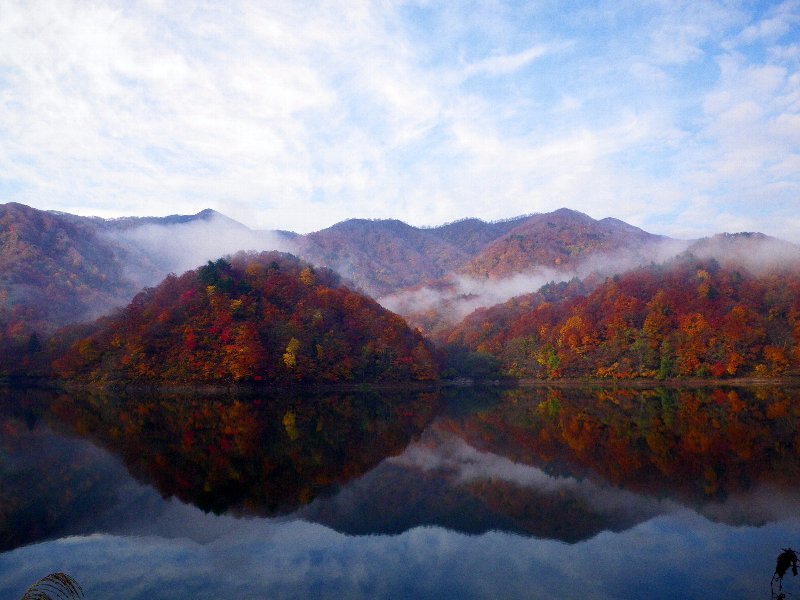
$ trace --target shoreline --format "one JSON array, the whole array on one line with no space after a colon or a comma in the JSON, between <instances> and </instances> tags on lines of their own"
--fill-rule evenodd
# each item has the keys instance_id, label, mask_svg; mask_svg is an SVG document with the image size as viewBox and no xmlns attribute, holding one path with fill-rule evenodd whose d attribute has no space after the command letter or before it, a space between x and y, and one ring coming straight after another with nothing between
<instances>
[{"instance_id":1,"label":"shoreline","mask_svg":"<svg viewBox=\"0 0 800 600\"><path fill-rule=\"evenodd\" d=\"M789 377L760 378L752 377L739 377L723 379L707 378L673 378L664 380L648 378L614 379L569 378L557 379L539 379L525 378L518 380L517 385L521 387L561 387L568 388L587 387L610 388L694 388L717 387L800 387L800 377L796 376Z\"/></svg>"},{"instance_id":2,"label":"shoreline","mask_svg":"<svg viewBox=\"0 0 800 600\"><path fill-rule=\"evenodd\" d=\"M768 378L740 377L723 379L707 378L674 378L662 380L649 378L613 379L579 378L537 379L532 378L477 380L466 378L454 380L396 382L366 382L308 383L296 382L280 384L263 382L209 383L204 382L172 384L159 382L147 383L140 382L97 384L78 382L45 377L0 379L0 388L14 389L33 388L72 391L126 393L198 393L211 395L237 393L254 393L273 391L278 393L301 392L321 393L332 392L387 391L433 391L443 388L554 388L572 389L587 388L612 389L626 389L738 387L800 387L800 375Z\"/></svg>"}]
</instances>

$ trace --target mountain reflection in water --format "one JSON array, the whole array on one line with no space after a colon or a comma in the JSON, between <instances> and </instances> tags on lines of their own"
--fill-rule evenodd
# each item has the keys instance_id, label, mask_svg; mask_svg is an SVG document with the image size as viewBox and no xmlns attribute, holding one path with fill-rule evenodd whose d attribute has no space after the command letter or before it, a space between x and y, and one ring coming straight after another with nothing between
<instances>
[{"instance_id":1,"label":"mountain reflection in water","mask_svg":"<svg viewBox=\"0 0 800 600\"><path fill-rule=\"evenodd\" d=\"M732 388L675 390L545 389L345 392L238 396L197 396L173 394L103 395L4 390L0 401L0 550L8 551L36 541L97 533L185 538L212 545L233 528L229 517L282 517L280 523L314 522L349 535L386 534L406 536L426 525L473 535L506 532L536 540L550 539L574 544L606 532L625 532L662 518L684 520L687 509L719 524L758 526L792 519L800 502L800 389ZM23 573L2 562L30 548L0 555L0 573L9 569L10 584L0 574L0 593L22 583ZM766 556L767 571L758 575L766 581L776 557ZM461 589L468 598L492 595ZM199 521L194 506L209 515Z\"/></svg>"}]
</instances>

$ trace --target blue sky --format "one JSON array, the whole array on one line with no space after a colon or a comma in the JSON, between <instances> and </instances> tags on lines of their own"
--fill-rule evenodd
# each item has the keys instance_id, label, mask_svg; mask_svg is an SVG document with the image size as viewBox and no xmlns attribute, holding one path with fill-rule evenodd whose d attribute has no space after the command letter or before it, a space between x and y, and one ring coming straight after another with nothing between
<instances>
[{"instance_id":1,"label":"blue sky","mask_svg":"<svg viewBox=\"0 0 800 600\"><path fill-rule=\"evenodd\" d=\"M17 201L41 208L104 216L193 213L210 206L253 227L312 231L350 217L397 218L416 225L432 225L472 216L490 220L569 207L598 218L613 216L654 232L687 238L725 231L757 230L800 243L800 2L659 1L569 2L434 2L430 1L258 2L98 2L0 0L0 202Z\"/></svg>"}]
</instances>

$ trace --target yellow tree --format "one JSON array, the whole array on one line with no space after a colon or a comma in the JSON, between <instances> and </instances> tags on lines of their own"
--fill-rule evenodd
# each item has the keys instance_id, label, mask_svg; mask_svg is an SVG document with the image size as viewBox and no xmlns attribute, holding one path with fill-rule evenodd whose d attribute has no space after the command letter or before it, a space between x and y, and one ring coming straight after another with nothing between
<instances>
[{"instance_id":1,"label":"yellow tree","mask_svg":"<svg viewBox=\"0 0 800 600\"><path fill-rule=\"evenodd\" d=\"M287 368L294 369L297 364L297 353L300 347L300 342L296 337L292 337L287 345L285 352L282 358Z\"/></svg>"}]
</instances>

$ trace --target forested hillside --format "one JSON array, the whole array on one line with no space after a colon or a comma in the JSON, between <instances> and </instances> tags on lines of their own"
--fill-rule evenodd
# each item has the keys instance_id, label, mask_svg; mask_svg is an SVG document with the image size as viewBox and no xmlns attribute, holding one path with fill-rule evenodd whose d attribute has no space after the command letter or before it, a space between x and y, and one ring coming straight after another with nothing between
<instances>
[{"instance_id":1,"label":"forested hillside","mask_svg":"<svg viewBox=\"0 0 800 600\"><path fill-rule=\"evenodd\" d=\"M570 272L580 268L593 256L598 260L587 268L599 268L604 261L620 261L633 265L650 262L660 253L660 244L669 239L646 232L615 219L596 220L575 210L561 209L551 213L535 214L489 223L476 219L468 219L431 228L417 228L396 220L374 220L352 219L323 230L295 238L298 254L305 260L333 269L371 295L378 298L420 286L452 287L454 279L465 278L498 280L532 272Z\"/></svg>"},{"instance_id":2,"label":"forested hillside","mask_svg":"<svg viewBox=\"0 0 800 600\"><path fill-rule=\"evenodd\" d=\"M496 307L476 311L446 335L446 342L497 357L505 374L516 377L554 378L567 377L685 377L776 376L800 369L800 263L774 264L756 272L735 262L721 262L713 258L699 258L689 253L665 264L647 266L606 280L585 296L579 292L579 284L549 287L551 296L561 294L562 298L549 298L542 293L525 296Z\"/></svg>"},{"instance_id":3,"label":"forested hillside","mask_svg":"<svg viewBox=\"0 0 800 600\"><path fill-rule=\"evenodd\" d=\"M649 248L665 239L614 219L595 220L585 214L567 209L560 209L552 213L531 216L525 219L513 229L484 248L467 264L461 268L460 272L475 277L498 279L542 267L561 270L575 269L591 255L607 258L625 253L627 259L639 258L646 261L650 257Z\"/></svg>"},{"instance_id":4,"label":"forested hillside","mask_svg":"<svg viewBox=\"0 0 800 600\"><path fill-rule=\"evenodd\" d=\"M775 376L800 369L798 315L800 247L759 234L724 234L690 243L656 236L612 218L599 220L567 209L491 223L469 219L431 228L418 228L396 220L351 219L310 235L253 230L209 209L193 215L110 220L41 211L18 204L0 205L0 376L46 373L52 357L60 376L91 381L380 381L434 378L438 370L422 332L447 348L449 372L467 375L471 363L485 376L496 360L502 374L514 377L696 377ZM231 260L228 249L289 246L294 254L240 254ZM145 286L153 285L172 272L157 288L147 288L122 312L110 312L125 305ZM72 326L48 341L53 332L64 325ZM360 294L365 290L378 299L382 306ZM457 357L470 358L457 369ZM85 322L106 314L97 324Z\"/></svg>"},{"instance_id":5,"label":"forested hillside","mask_svg":"<svg viewBox=\"0 0 800 600\"><path fill-rule=\"evenodd\" d=\"M61 326L96 318L128 303L143 287L155 285L171 272L179 273L238 250L276 248L291 245L291 235L254 231L214 211L205 210L193 215L176 215L160 217L105 219L38 210L21 204L0 204L0 376L27 370L29 354L37 351L52 332Z\"/></svg>"},{"instance_id":6,"label":"forested hillside","mask_svg":"<svg viewBox=\"0 0 800 600\"><path fill-rule=\"evenodd\" d=\"M337 275L325 269L316 270L291 255L272 252L257 254L240 253L229 260L221 259L179 276L171 276L155 288L144 290L124 309L91 325L64 330L52 343L57 375L67 378L100 383L147 381L167 383L257 381L287 382L400 381L434 379L438 370L427 344L419 334L410 330L402 319L371 300L340 285Z\"/></svg>"},{"instance_id":7,"label":"forested hillside","mask_svg":"<svg viewBox=\"0 0 800 600\"><path fill-rule=\"evenodd\" d=\"M65 218L17 204L0 205L0 373L14 368L21 354L31 348L36 350L44 337L62 325L99 316L113 307L127 302L138 289L132 281L125 276L118 249L98 235L92 228Z\"/></svg>"},{"instance_id":8,"label":"forested hillside","mask_svg":"<svg viewBox=\"0 0 800 600\"><path fill-rule=\"evenodd\" d=\"M469 260L469 255L457 245L439 237L431 230L417 228L396 220L376 220L350 219L323 230L296 238L299 256L312 263L333 269L365 292L376 298L391 292L429 280L437 279Z\"/></svg>"}]
</instances>

